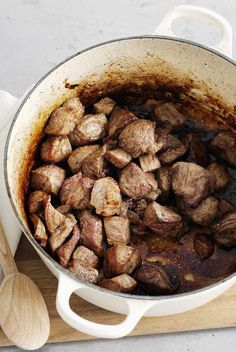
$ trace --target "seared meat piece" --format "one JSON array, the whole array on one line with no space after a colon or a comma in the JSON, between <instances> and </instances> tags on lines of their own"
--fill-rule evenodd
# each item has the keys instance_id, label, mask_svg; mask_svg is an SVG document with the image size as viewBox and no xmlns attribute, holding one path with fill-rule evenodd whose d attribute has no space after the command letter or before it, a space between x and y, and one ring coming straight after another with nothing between
<instances>
[{"instance_id":1,"label":"seared meat piece","mask_svg":"<svg viewBox=\"0 0 236 352\"><path fill-rule=\"evenodd\" d=\"M56 209L52 206L50 197L48 197L44 202L45 207L44 212L44 216L47 228L50 233L53 233L55 230L61 223L65 221L66 217L63 215Z\"/></svg>"},{"instance_id":2,"label":"seared meat piece","mask_svg":"<svg viewBox=\"0 0 236 352\"><path fill-rule=\"evenodd\" d=\"M181 216L172 210L153 201L146 209L144 215L144 224L151 229L156 233L162 237L166 238L177 239L179 236L183 228L183 224Z\"/></svg>"},{"instance_id":3,"label":"seared meat piece","mask_svg":"<svg viewBox=\"0 0 236 352\"><path fill-rule=\"evenodd\" d=\"M214 246L210 238L201 234L196 234L194 237L194 242L193 242L195 250L202 260L203 259L210 257L213 253L214 249Z\"/></svg>"},{"instance_id":4,"label":"seared meat piece","mask_svg":"<svg viewBox=\"0 0 236 352\"><path fill-rule=\"evenodd\" d=\"M129 221L128 219L121 216L111 216L113 217L108 217L104 218L104 224L106 235L107 241L109 245L123 244L127 244L130 240L130 236Z\"/></svg>"},{"instance_id":5,"label":"seared meat piece","mask_svg":"<svg viewBox=\"0 0 236 352\"><path fill-rule=\"evenodd\" d=\"M34 237L41 246L44 247L46 246L48 238L47 236L45 227L43 223L39 217L35 214L30 214L30 219L32 223L34 228L34 232L33 235Z\"/></svg>"},{"instance_id":6,"label":"seared meat piece","mask_svg":"<svg viewBox=\"0 0 236 352\"><path fill-rule=\"evenodd\" d=\"M31 175L31 187L35 190L39 190L56 195L57 195L60 189L65 178L65 170L55 165L45 165L41 166L36 169L32 170Z\"/></svg>"},{"instance_id":7,"label":"seared meat piece","mask_svg":"<svg viewBox=\"0 0 236 352\"><path fill-rule=\"evenodd\" d=\"M81 235L81 244L82 244L92 250L96 255L101 256L103 253L103 241L104 239L103 234L102 221L96 216L92 214L87 210L83 210L80 215Z\"/></svg>"},{"instance_id":8,"label":"seared meat piece","mask_svg":"<svg viewBox=\"0 0 236 352\"><path fill-rule=\"evenodd\" d=\"M155 107L154 112L155 116L157 117L157 121L161 123L164 127L171 127L172 131L180 128L184 125L185 121L184 117L177 109L172 103L160 103Z\"/></svg>"},{"instance_id":9,"label":"seared meat piece","mask_svg":"<svg viewBox=\"0 0 236 352\"><path fill-rule=\"evenodd\" d=\"M49 120L46 127L44 131L48 134L59 135L67 135L73 131L76 125L83 116L84 114L84 108L79 99L80 98L71 98L66 101L63 106L56 109L51 113Z\"/></svg>"},{"instance_id":10,"label":"seared meat piece","mask_svg":"<svg viewBox=\"0 0 236 352\"><path fill-rule=\"evenodd\" d=\"M216 181L215 186L215 190L218 191L223 190L227 186L231 179L231 178L226 167L222 164L215 162L214 162L208 166L207 170L209 170L213 175L214 176Z\"/></svg>"},{"instance_id":11,"label":"seared meat piece","mask_svg":"<svg viewBox=\"0 0 236 352\"><path fill-rule=\"evenodd\" d=\"M70 234L73 228L76 224L77 222L75 218L72 214L67 214L66 217L65 221L60 224L53 233L50 237L49 240L50 245L52 252L55 252L65 241Z\"/></svg>"},{"instance_id":12,"label":"seared meat piece","mask_svg":"<svg viewBox=\"0 0 236 352\"><path fill-rule=\"evenodd\" d=\"M103 144L103 146L95 151L83 161L82 168L81 168L84 175L94 179L98 179L106 176L107 170L106 165L106 161L104 157L105 154L107 150L107 146Z\"/></svg>"},{"instance_id":13,"label":"seared meat piece","mask_svg":"<svg viewBox=\"0 0 236 352\"><path fill-rule=\"evenodd\" d=\"M64 102L63 106L69 110L75 113L79 118L83 117L85 109L80 100L78 97L73 97L68 99Z\"/></svg>"},{"instance_id":14,"label":"seared meat piece","mask_svg":"<svg viewBox=\"0 0 236 352\"><path fill-rule=\"evenodd\" d=\"M229 131L221 131L223 132L219 132L217 136L211 141L210 146L215 155L226 161L227 163L233 167L236 167L236 152L235 154L236 146L236 135L233 133Z\"/></svg>"},{"instance_id":15,"label":"seared meat piece","mask_svg":"<svg viewBox=\"0 0 236 352\"><path fill-rule=\"evenodd\" d=\"M113 246L109 248L105 251L104 268L104 275L107 277L111 277L125 273L127 274L131 274L134 270L135 268L141 264L141 257L138 249L125 245L116 245L118 246Z\"/></svg>"},{"instance_id":16,"label":"seared meat piece","mask_svg":"<svg viewBox=\"0 0 236 352\"><path fill-rule=\"evenodd\" d=\"M94 180L91 179L87 177L82 177L82 173L79 173L67 179L63 182L63 184L61 188L60 195L61 203L67 205L71 206L74 209L82 210L90 206L90 197L92 188L94 184Z\"/></svg>"},{"instance_id":17,"label":"seared meat piece","mask_svg":"<svg viewBox=\"0 0 236 352\"><path fill-rule=\"evenodd\" d=\"M100 179L96 181L92 190L90 204L95 207L97 214L104 216L111 216L119 213L121 206L121 196L119 187L117 183L113 178L109 177L105 177Z\"/></svg>"},{"instance_id":18,"label":"seared meat piece","mask_svg":"<svg viewBox=\"0 0 236 352\"><path fill-rule=\"evenodd\" d=\"M122 168L126 166L132 159L131 155L122 149L120 148L115 148L117 149L110 150L105 153L105 158L110 162L116 167L118 168Z\"/></svg>"},{"instance_id":19,"label":"seared meat piece","mask_svg":"<svg viewBox=\"0 0 236 352\"><path fill-rule=\"evenodd\" d=\"M219 203L217 199L213 197L209 197L204 200L195 208L188 208L183 212L195 223L201 225L209 225L214 221L218 214L218 207Z\"/></svg>"},{"instance_id":20,"label":"seared meat piece","mask_svg":"<svg viewBox=\"0 0 236 352\"><path fill-rule=\"evenodd\" d=\"M145 173L134 163L130 163L121 173L119 181L119 186L122 193L134 199L145 198L153 194L157 197L160 192L157 183L153 177L149 173Z\"/></svg>"},{"instance_id":21,"label":"seared meat piece","mask_svg":"<svg viewBox=\"0 0 236 352\"><path fill-rule=\"evenodd\" d=\"M67 266L70 260L72 254L79 241L80 237L80 230L77 224L76 224L73 229L72 231L72 235L69 240L64 243L57 251L57 254L59 258L60 262L60 263L63 267Z\"/></svg>"},{"instance_id":22,"label":"seared meat piece","mask_svg":"<svg viewBox=\"0 0 236 352\"><path fill-rule=\"evenodd\" d=\"M67 213L71 213L72 207L69 205L61 205L56 208L58 212L59 212L64 215L69 214Z\"/></svg>"},{"instance_id":23,"label":"seared meat piece","mask_svg":"<svg viewBox=\"0 0 236 352\"><path fill-rule=\"evenodd\" d=\"M205 167L208 165L209 159L209 155L207 150L204 144L200 138L195 134L193 133L189 133L185 138L186 145L189 145L189 156L188 161L190 161L199 165L203 167Z\"/></svg>"},{"instance_id":24,"label":"seared meat piece","mask_svg":"<svg viewBox=\"0 0 236 352\"><path fill-rule=\"evenodd\" d=\"M70 141L72 145L77 146L82 146L96 141L102 138L106 135L107 129L107 124L108 124L106 116L103 114L96 114L94 115L87 115L83 117L73 131L69 136Z\"/></svg>"},{"instance_id":25,"label":"seared meat piece","mask_svg":"<svg viewBox=\"0 0 236 352\"><path fill-rule=\"evenodd\" d=\"M180 283L179 284L179 279L176 270L168 270L163 267L159 265L143 265L135 275L135 279L139 283L145 288L154 293L159 294L171 294L175 292L178 288Z\"/></svg>"},{"instance_id":26,"label":"seared meat piece","mask_svg":"<svg viewBox=\"0 0 236 352\"><path fill-rule=\"evenodd\" d=\"M171 131L168 128L166 129L157 128L155 131L155 137L156 143L157 153L159 153L163 150L165 150L167 145L169 133Z\"/></svg>"},{"instance_id":27,"label":"seared meat piece","mask_svg":"<svg viewBox=\"0 0 236 352\"><path fill-rule=\"evenodd\" d=\"M219 244L227 247L231 247L236 245L236 211L232 211L232 212L227 213L221 218L219 222L212 227L213 230L215 234L214 236L214 240Z\"/></svg>"},{"instance_id":28,"label":"seared meat piece","mask_svg":"<svg viewBox=\"0 0 236 352\"><path fill-rule=\"evenodd\" d=\"M86 268L83 266L79 264L78 264L76 260L74 260L71 262L71 266L69 266L69 271L75 275L82 281L93 283L97 283L99 274L97 269L92 268Z\"/></svg>"},{"instance_id":29,"label":"seared meat piece","mask_svg":"<svg viewBox=\"0 0 236 352\"><path fill-rule=\"evenodd\" d=\"M95 255L93 251L89 249L84 246L79 246L75 251L72 256L72 262L77 265L73 265L71 266L81 265L86 268L93 268L98 269L99 265L99 258Z\"/></svg>"},{"instance_id":30,"label":"seared meat piece","mask_svg":"<svg viewBox=\"0 0 236 352\"><path fill-rule=\"evenodd\" d=\"M35 191L31 193L30 192L27 203L29 212L32 213L37 213L43 210L44 208L44 200L51 196L48 195L48 194L42 191Z\"/></svg>"},{"instance_id":31,"label":"seared meat piece","mask_svg":"<svg viewBox=\"0 0 236 352\"><path fill-rule=\"evenodd\" d=\"M236 210L236 205L224 199L218 199L218 210L219 216L221 216L229 212Z\"/></svg>"},{"instance_id":32,"label":"seared meat piece","mask_svg":"<svg viewBox=\"0 0 236 352\"><path fill-rule=\"evenodd\" d=\"M41 153L40 151L41 158L44 162L53 163L57 163L66 159L71 154L72 150L70 142L67 136L51 136L53 137L48 137L46 141L42 144L41 149Z\"/></svg>"},{"instance_id":33,"label":"seared meat piece","mask_svg":"<svg viewBox=\"0 0 236 352\"><path fill-rule=\"evenodd\" d=\"M184 202L186 206L192 207L196 207L199 203L214 191L215 185L215 179L213 175L209 171L205 169L200 166L193 163L181 162L176 162L171 168L172 188L176 196Z\"/></svg>"},{"instance_id":34,"label":"seared meat piece","mask_svg":"<svg viewBox=\"0 0 236 352\"><path fill-rule=\"evenodd\" d=\"M156 170L161 167L160 161L159 161L158 157L154 154L144 154L139 157L139 158L141 169L145 172L150 172Z\"/></svg>"},{"instance_id":35,"label":"seared meat piece","mask_svg":"<svg viewBox=\"0 0 236 352\"><path fill-rule=\"evenodd\" d=\"M165 201L169 198L171 190L172 185L171 184L171 177L170 173L169 168L165 167L161 167L155 173L158 184L158 186L161 191L159 198L161 201Z\"/></svg>"},{"instance_id":36,"label":"seared meat piece","mask_svg":"<svg viewBox=\"0 0 236 352\"><path fill-rule=\"evenodd\" d=\"M70 168L73 173L74 174L78 173L80 170L85 159L94 153L100 146L98 145L87 145L89 146L85 146L79 147L73 151L67 161Z\"/></svg>"},{"instance_id":37,"label":"seared meat piece","mask_svg":"<svg viewBox=\"0 0 236 352\"><path fill-rule=\"evenodd\" d=\"M168 135L165 147L162 149L161 154L158 155L159 161L160 159L161 164L168 164L172 163L177 159L184 155L187 151L187 145L183 144L180 140L175 137L171 135Z\"/></svg>"},{"instance_id":38,"label":"seared meat piece","mask_svg":"<svg viewBox=\"0 0 236 352\"><path fill-rule=\"evenodd\" d=\"M109 116L116 104L116 102L112 99L108 97L104 97L106 98L103 98L96 103L94 105L94 112L98 114L99 114L101 113Z\"/></svg>"},{"instance_id":39,"label":"seared meat piece","mask_svg":"<svg viewBox=\"0 0 236 352\"><path fill-rule=\"evenodd\" d=\"M137 284L135 280L130 276L126 274L121 274L121 275L108 279L104 279L99 282L99 286L103 287L110 290L118 292L129 293L133 291L136 288Z\"/></svg>"},{"instance_id":40,"label":"seared meat piece","mask_svg":"<svg viewBox=\"0 0 236 352\"><path fill-rule=\"evenodd\" d=\"M122 109L116 106L113 110L109 120L108 133L108 137L111 139L116 139L119 135L122 130L128 125L134 121L138 118L132 113L125 109Z\"/></svg>"},{"instance_id":41,"label":"seared meat piece","mask_svg":"<svg viewBox=\"0 0 236 352\"><path fill-rule=\"evenodd\" d=\"M157 150L157 145L155 141L155 123L148 120L140 119L133 122L127 126L123 129L119 136L119 146L128 152L132 157L137 158L142 154L149 153L154 154Z\"/></svg>"}]
</instances>

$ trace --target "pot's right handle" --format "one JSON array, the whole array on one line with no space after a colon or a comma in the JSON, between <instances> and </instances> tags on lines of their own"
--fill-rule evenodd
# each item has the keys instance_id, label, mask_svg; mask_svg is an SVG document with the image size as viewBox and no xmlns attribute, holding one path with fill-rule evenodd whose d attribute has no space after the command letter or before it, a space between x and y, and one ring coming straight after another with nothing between
<instances>
[{"instance_id":1,"label":"pot's right handle","mask_svg":"<svg viewBox=\"0 0 236 352\"><path fill-rule=\"evenodd\" d=\"M60 315L65 322L77 330L89 335L94 336L101 338L119 338L128 335L134 328L145 313L148 310L157 302L134 299L125 300L128 307L128 312L126 318L120 323L115 325L101 324L95 323L83 318L71 310L70 303L69 303L71 295L76 291L79 296L79 290L85 288L85 285L79 283L74 281L66 276L60 274L59 279L56 301L57 310ZM104 300L108 299L107 298L104 293Z\"/></svg>"},{"instance_id":2,"label":"pot's right handle","mask_svg":"<svg viewBox=\"0 0 236 352\"><path fill-rule=\"evenodd\" d=\"M210 47L232 58L232 28L228 21L222 16L215 12L205 8L196 6L188 5L182 5L176 7L169 11L157 27L154 32L154 34L165 35L175 37L175 36L171 29L172 22L176 19L182 17L187 17L194 18L203 19L220 27L222 35L220 42L215 45Z\"/></svg>"}]
</instances>

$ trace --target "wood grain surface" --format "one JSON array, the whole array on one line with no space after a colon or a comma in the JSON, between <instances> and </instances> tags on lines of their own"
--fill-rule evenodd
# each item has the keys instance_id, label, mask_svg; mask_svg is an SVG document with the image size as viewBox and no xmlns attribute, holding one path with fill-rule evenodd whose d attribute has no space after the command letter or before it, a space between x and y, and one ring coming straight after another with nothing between
<instances>
[{"instance_id":1,"label":"wood grain surface","mask_svg":"<svg viewBox=\"0 0 236 352\"><path fill-rule=\"evenodd\" d=\"M236 326L236 285L224 294L206 305L188 312L172 316L143 318L139 323L131 335L142 335L185 331L232 327ZM79 332L70 327L61 319L57 313L55 305L55 298L57 286L57 280L49 271L37 255L24 236L22 236L15 258L20 272L24 273L32 278L39 287L45 299L50 314L51 328L50 336L48 342L60 342L86 340L94 338ZM115 324L122 320L124 316L104 310L84 301L76 296L73 296L71 302L73 309L78 312L85 318L100 323ZM5 337L3 332L0 329L0 346L11 346L10 341Z\"/></svg>"}]
</instances>

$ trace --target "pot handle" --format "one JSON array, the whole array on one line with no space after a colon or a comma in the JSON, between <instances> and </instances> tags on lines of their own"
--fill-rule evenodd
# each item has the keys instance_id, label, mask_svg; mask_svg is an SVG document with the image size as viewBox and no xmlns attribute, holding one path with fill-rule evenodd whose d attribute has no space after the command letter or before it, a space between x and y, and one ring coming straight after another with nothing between
<instances>
[{"instance_id":1,"label":"pot handle","mask_svg":"<svg viewBox=\"0 0 236 352\"><path fill-rule=\"evenodd\" d=\"M171 26L173 21L178 18L183 17L187 17L194 18L203 19L220 27L222 35L220 42L210 47L232 58L232 28L228 21L222 16L215 12L205 8L196 6L188 5L182 5L174 8L167 13L155 30L153 34L164 35L174 37L176 37L172 31Z\"/></svg>"},{"instance_id":2,"label":"pot handle","mask_svg":"<svg viewBox=\"0 0 236 352\"><path fill-rule=\"evenodd\" d=\"M60 275L59 280L56 300L56 304L57 310L60 315L65 322L73 328L82 332L89 335L94 336L101 338L118 338L123 337L130 333L148 309L152 307L156 302L150 302L141 301L134 299L126 300L126 302L128 309L127 317L120 323L115 325L98 324L85 319L73 312L70 306L69 302L71 295L75 292L79 294L79 290L83 288L84 290L85 285L73 281L64 275Z\"/></svg>"}]
</instances>

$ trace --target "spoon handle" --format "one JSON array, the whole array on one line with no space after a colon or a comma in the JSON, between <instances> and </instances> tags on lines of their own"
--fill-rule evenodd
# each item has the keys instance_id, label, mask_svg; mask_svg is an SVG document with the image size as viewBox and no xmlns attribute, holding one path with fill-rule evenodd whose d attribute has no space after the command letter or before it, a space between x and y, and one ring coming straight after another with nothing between
<instances>
[{"instance_id":1,"label":"spoon handle","mask_svg":"<svg viewBox=\"0 0 236 352\"><path fill-rule=\"evenodd\" d=\"M2 226L1 221L0 222L0 263L1 265L5 276L13 274L18 272L18 270L12 254L7 240Z\"/></svg>"}]
</instances>

